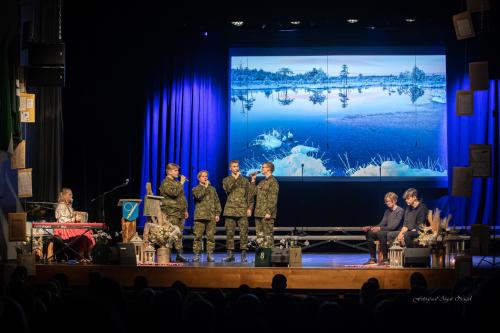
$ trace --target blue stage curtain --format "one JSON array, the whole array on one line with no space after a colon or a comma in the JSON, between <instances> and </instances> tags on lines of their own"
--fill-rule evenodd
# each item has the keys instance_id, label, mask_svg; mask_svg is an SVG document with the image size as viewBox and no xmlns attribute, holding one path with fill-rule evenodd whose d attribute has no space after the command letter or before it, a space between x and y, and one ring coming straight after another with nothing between
<instances>
[{"instance_id":1,"label":"blue stage curtain","mask_svg":"<svg viewBox=\"0 0 500 333\"><path fill-rule=\"evenodd\" d=\"M147 89L142 160L141 195L145 194L144 186L147 181L151 181L154 193L158 193L158 188L165 175L166 163L173 162L181 165L181 172L191 180L185 187L191 217L193 210L191 188L197 184L196 175L202 169L208 170L213 184L217 189L222 200L221 179L228 174L227 164L228 126L228 54L219 46L206 43L155 63L155 67L151 73L150 85ZM498 153L499 141L495 142L495 131L498 131L499 121L492 116L495 105L495 89L498 89L498 82L491 81L489 91L478 91L474 93L474 115L458 117L455 113L456 105L456 91L470 89L468 76L458 71L456 65L448 69L448 87L447 102L448 108L447 131L449 190L451 195L453 166L469 166L469 144L493 144L493 155ZM474 179L472 198L451 197L444 198L435 206L441 208L444 214L450 212L453 216L451 224L457 226L470 225L474 223L498 224L500 217L498 211L495 207L500 205L498 198L498 185L494 185L493 177L485 179ZM497 172L492 165L492 173ZM190 218L187 224L192 224Z\"/></svg>"},{"instance_id":2,"label":"blue stage curtain","mask_svg":"<svg viewBox=\"0 0 500 333\"><path fill-rule=\"evenodd\" d=\"M221 198L221 180L227 173L228 104L227 99L227 54L214 47L205 44L194 50L190 50L165 59L159 67L155 69L147 92L146 103L142 160L141 197L145 196L145 183L151 181L154 194L159 194L159 187L165 175L166 165L171 162L179 164L181 168L180 173L186 176L189 180L184 189L188 200L190 216L186 224L191 226L194 206L191 189L198 184L197 173L201 170L208 170L212 185L216 187Z\"/></svg>"},{"instance_id":3,"label":"blue stage curtain","mask_svg":"<svg viewBox=\"0 0 500 333\"><path fill-rule=\"evenodd\" d=\"M471 198L459 197L452 197L451 192L453 177L453 167L469 166L469 144L492 144L492 157L498 153L499 142L495 140L495 131L498 131L499 119L493 116L493 112L498 102L494 100L498 97L498 91L494 94L498 87L498 82L490 81L489 91L474 91L474 116L459 116L455 115L456 105L456 91L461 90L469 90L469 78L465 75L455 77L449 84L448 95L448 142L449 188L450 193L449 202L449 211L453 216L451 224L457 226L466 226L477 223L497 225L500 217L493 205L499 206L498 197L498 185L494 186L494 174L499 170L495 170L492 162L492 177L484 179L473 178L473 193Z\"/></svg>"}]
</instances>

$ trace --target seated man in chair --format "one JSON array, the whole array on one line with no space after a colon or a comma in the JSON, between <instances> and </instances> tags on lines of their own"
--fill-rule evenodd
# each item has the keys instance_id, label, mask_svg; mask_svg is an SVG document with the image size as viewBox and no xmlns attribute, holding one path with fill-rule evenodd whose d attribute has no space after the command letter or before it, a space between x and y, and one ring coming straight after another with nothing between
<instances>
[{"instance_id":1,"label":"seated man in chair","mask_svg":"<svg viewBox=\"0 0 500 333\"><path fill-rule=\"evenodd\" d=\"M404 244L404 246L410 248L414 247L414 241L419 235L418 229L426 226L429 210L425 204L423 203L421 198L418 198L418 194L417 190L413 188L409 188L403 195L407 206L404 217L403 227L395 239L401 244ZM389 239L390 243L393 243L393 238Z\"/></svg>"},{"instance_id":2,"label":"seated man in chair","mask_svg":"<svg viewBox=\"0 0 500 333\"><path fill-rule=\"evenodd\" d=\"M388 248L387 243L388 235L389 233L393 239L399 234L399 230L403 219L404 211L402 208L397 205L398 196L392 192L387 192L384 197L384 201L388 208L384 213L382 220L377 226L366 226L362 228L366 233L366 238L370 254L370 260L364 264L367 265L373 264L377 263L376 254L375 240L379 239L379 244L383 258L379 258L379 264L383 265L388 263Z\"/></svg>"}]
</instances>

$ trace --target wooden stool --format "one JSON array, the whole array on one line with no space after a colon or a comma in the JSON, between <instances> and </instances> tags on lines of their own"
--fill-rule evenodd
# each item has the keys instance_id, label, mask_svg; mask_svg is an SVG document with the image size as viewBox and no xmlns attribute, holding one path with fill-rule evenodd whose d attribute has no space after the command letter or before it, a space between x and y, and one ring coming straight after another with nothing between
<instances>
[{"instance_id":1,"label":"wooden stool","mask_svg":"<svg viewBox=\"0 0 500 333\"><path fill-rule=\"evenodd\" d=\"M380 243L379 240L376 240L374 241L376 248L377 261L381 261L383 258L383 256L380 246L379 247Z\"/></svg>"}]
</instances>

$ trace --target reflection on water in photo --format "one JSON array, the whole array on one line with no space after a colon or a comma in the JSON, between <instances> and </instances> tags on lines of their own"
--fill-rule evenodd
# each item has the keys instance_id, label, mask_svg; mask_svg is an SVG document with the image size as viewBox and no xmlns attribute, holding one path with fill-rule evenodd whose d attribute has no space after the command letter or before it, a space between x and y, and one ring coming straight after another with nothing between
<instances>
[{"instance_id":1,"label":"reflection on water in photo","mask_svg":"<svg viewBox=\"0 0 500 333\"><path fill-rule=\"evenodd\" d=\"M287 57L281 62L290 63L274 71L242 66L237 59L232 59L230 107L230 159L239 159L244 172L248 173L260 168L260 164L267 160L273 161L276 167L275 176L447 176L446 143L446 85L444 56L426 56L431 58L421 63L424 68L428 62L442 68L442 72L429 73L417 66L409 66L408 70L397 72L397 68L390 69L395 73L353 73L356 66L346 64L337 67L337 72L316 67L296 73L291 64L300 62L296 58L300 58L306 63L308 57ZM389 63L391 56L381 56L381 63ZM376 60L371 66L373 72L378 70Z\"/></svg>"}]
</instances>

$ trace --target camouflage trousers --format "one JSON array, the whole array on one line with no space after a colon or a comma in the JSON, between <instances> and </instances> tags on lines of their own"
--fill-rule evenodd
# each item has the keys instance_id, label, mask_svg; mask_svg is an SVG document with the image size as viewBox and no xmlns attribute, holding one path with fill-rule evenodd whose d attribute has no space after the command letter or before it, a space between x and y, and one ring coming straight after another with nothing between
<instances>
[{"instance_id":1,"label":"camouflage trousers","mask_svg":"<svg viewBox=\"0 0 500 333\"><path fill-rule=\"evenodd\" d=\"M178 226L180 230L181 236L174 244L174 248L178 251L182 251L183 249L182 238L184 227L184 225L185 219L181 218L175 218L169 217L168 220L168 222L172 223L174 225Z\"/></svg>"},{"instance_id":2,"label":"camouflage trousers","mask_svg":"<svg viewBox=\"0 0 500 333\"><path fill-rule=\"evenodd\" d=\"M268 248L274 248L274 238L273 234L274 230L273 231L274 225L274 219L265 220L265 218L261 218L255 217L257 243L259 247Z\"/></svg>"},{"instance_id":3,"label":"camouflage trousers","mask_svg":"<svg viewBox=\"0 0 500 333\"><path fill-rule=\"evenodd\" d=\"M216 228L216 224L215 220L195 220L193 228L194 232L193 252L198 255L202 250L202 237L206 229L207 248L207 252L213 252L215 248L215 236L214 238Z\"/></svg>"},{"instance_id":4,"label":"camouflage trousers","mask_svg":"<svg viewBox=\"0 0 500 333\"><path fill-rule=\"evenodd\" d=\"M234 239L236 228L236 224L240 228L240 250L248 250L248 227L249 225L247 217L225 217L226 240L226 244L227 250L235 250Z\"/></svg>"}]
</instances>

